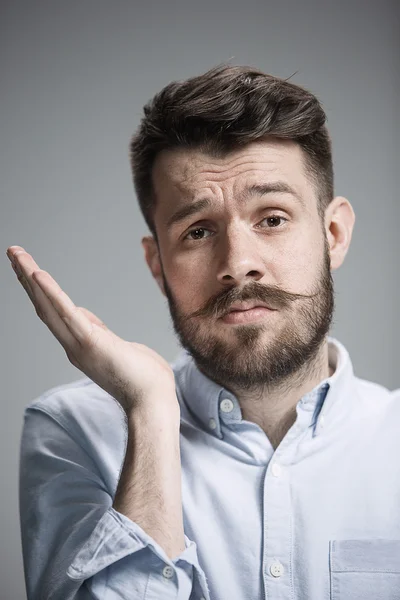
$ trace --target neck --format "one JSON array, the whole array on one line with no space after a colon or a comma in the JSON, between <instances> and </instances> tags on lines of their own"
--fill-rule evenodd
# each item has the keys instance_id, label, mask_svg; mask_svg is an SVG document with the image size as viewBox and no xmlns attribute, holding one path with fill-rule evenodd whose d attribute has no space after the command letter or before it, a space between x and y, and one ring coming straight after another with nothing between
<instances>
[{"instance_id":1,"label":"neck","mask_svg":"<svg viewBox=\"0 0 400 600\"><path fill-rule=\"evenodd\" d=\"M300 399L318 385L322 381L333 374L333 370L329 368L328 355L328 343L326 340L312 363L307 363L300 372L295 373L291 378L278 386L249 391L231 388L238 400L241 408L243 419L255 423L260 426L267 436L274 450L278 447L283 438L294 423L297 417L296 406Z\"/></svg>"}]
</instances>

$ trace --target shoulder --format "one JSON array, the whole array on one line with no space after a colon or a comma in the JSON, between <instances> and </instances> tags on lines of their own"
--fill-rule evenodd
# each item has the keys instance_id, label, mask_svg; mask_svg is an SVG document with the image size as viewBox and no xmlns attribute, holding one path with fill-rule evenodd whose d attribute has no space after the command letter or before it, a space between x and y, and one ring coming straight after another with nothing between
<instances>
[{"instance_id":1,"label":"shoulder","mask_svg":"<svg viewBox=\"0 0 400 600\"><path fill-rule=\"evenodd\" d=\"M91 419L98 416L98 419L115 418L123 418L124 412L120 405L111 395L106 392L89 378L86 377L69 383L62 384L47 390L29 403L25 410L35 409L42 410L60 421L79 420L83 420L88 417Z\"/></svg>"},{"instance_id":2,"label":"shoulder","mask_svg":"<svg viewBox=\"0 0 400 600\"><path fill-rule=\"evenodd\" d=\"M384 403L392 403L400 400L400 388L392 390L389 389L382 384L358 377L354 375L354 379L357 390L365 402L375 402L378 400Z\"/></svg>"},{"instance_id":3,"label":"shoulder","mask_svg":"<svg viewBox=\"0 0 400 600\"><path fill-rule=\"evenodd\" d=\"M86 377L69 383L60 385L49 389L33 400L26 407L24 413L25 426L28 426L29 420L38 427L42 424L42 431L46 432L46 424L49 418L60 427L82 447L87 450L91 447L105 444L119 450L124 451L127 435L126 415L118 402L89 378ZM35 413L35 418L30 418Z\"/></svg>"},{"instance_id":4,"label":"shoulder","mask_svg":"<svg viewBox=\"0 0 400 600\"><path fill-rule=\"evenodd\" d=\"M382 418L389 430L393 425L397 431L400 431L400 388L391 390L379 383L360 378L361 377L354 377L354 381L362 413L366 416L376 418L380 423Z\"/></svg>"}]
</instances>

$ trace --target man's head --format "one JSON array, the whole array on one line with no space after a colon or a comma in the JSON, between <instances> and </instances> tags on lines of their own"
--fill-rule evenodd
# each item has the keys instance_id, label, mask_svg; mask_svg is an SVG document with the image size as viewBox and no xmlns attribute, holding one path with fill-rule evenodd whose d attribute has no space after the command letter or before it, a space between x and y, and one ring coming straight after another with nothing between
<instances>
[{"instance_id":1,"label":"man's head","mask_svg":"<svg viewBox=\"0 0 400 600\"><path fill-rule=\"evenodd\" d=\"M169 303L173 324L182 344L191 352L199 366L208 376L226 386L248 388L280 384L315 358L329 330L334 310L334 298L331 271L342 264L350 242L354 219L352 208L346 198L333 198L333 173L330 141L325 125L325 114L317 99L310 93L291 83L247 67L219 66L201 76L167 86L144 107L145 116L130 146L135 188L144 217L153 235L143 239L147 263ZM262 303L265 310L228 313L242 301L242 308Z\"/></svg>"}]
</instances>

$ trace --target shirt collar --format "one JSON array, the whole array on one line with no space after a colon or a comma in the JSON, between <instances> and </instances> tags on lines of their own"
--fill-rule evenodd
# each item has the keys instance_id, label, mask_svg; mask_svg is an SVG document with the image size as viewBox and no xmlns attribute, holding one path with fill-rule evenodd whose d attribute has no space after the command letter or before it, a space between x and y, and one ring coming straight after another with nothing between
<instances>
[{"instance_id":1,"label":"shirt collar","mask_svg":"<svg viewBox=\"0 0 400 600\"><path fill-rule=\"evenodd\" d=\"M239 422L241 418L241 413L238 401L232 393L209 378L198 369L193 357L184 349L172 366L174 371L178 390L186 406L196 420L200 422L203 428L211 434L223 439L222 422ZM301 398L297 404L297 412L313 430L312 435L317 436L332 422L339 408L353 381L354 375L352 364L349 354L344 345L335 338L327 336L329 365L334 369L334 373L322 381L312 390Z\"/></svg>"}]
</instances>

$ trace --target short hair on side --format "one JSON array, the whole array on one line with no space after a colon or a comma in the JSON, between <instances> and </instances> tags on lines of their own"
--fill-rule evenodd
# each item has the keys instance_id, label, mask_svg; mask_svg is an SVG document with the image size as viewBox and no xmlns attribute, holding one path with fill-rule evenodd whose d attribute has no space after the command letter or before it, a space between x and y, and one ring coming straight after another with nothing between
<instances>
[{"instance_id":1,"label":"short hair on side","mask_svg":"<svg viewBox=\"0 0 400 600\"><path fill-rule=\"evenodd\" d=\"M326 125L326 115L317 97L302 87L249 66L239 66L222 63L202 74L182 81L171 82L146 103L143 109L144 115L136 132L130 140L130 159L135 190L141 211L150 230L157 240L153 216L156 201L152 180L152 170L156 156L163 150L182 148L200 149L218 158L267 136L292 140L302 148L306 169L317 190L319 216L323 217L326 208L333 198L334 190L331 140Z\"/></svg>"}]
</instances>

